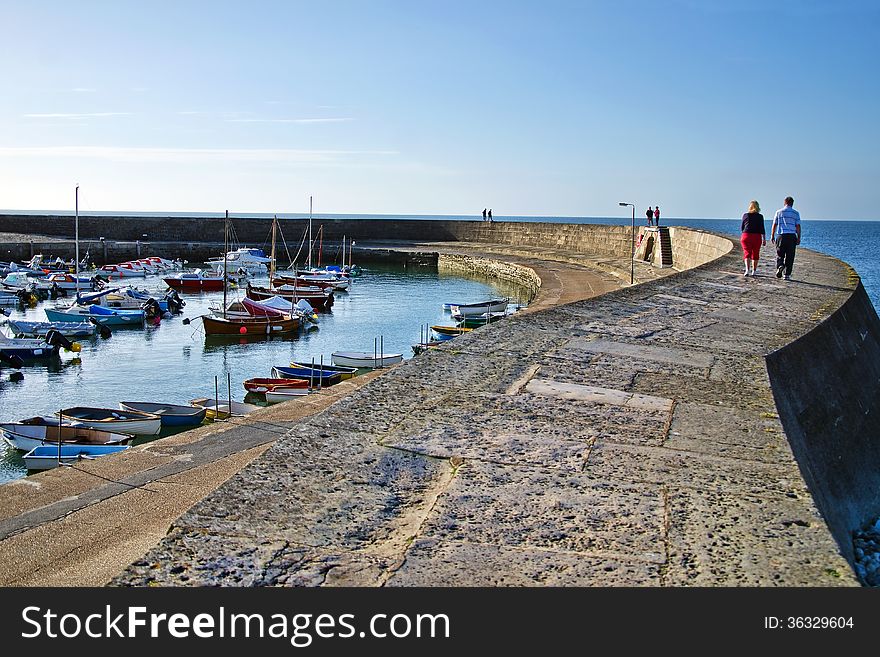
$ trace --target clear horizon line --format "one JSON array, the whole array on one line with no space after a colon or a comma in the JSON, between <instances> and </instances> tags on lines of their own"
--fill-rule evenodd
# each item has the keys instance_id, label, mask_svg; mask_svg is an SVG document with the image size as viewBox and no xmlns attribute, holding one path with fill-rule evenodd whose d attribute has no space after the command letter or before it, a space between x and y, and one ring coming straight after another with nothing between
<instances>
[{"instance_id":1,"label":"clear horizon line","mask_svg":"<svg viewBox=\"0 0 880 657\"><path fill-rule=\"evenodd\" d=\"M146 217L167 216L206 218L223 217L226 211L179 211L119 210L91 210L79 212L80 217L96 214L107 216L142 216ZM481 213L410 213L390 212L386 213L366 212L325 212L312 214L313 217L410 217L414 218L425 217L449 217L464 218L473 217L475 221L482 221ZM494 214L494 220L506 218L577 219L608 219L631 223L631 217L620 217L613 215L509 214L502 215ZM251 211L249 212L229 212L230 216L241 218L265 218L274 215L285 215L297 218L310 216L308 212L293 212ZM0 208L0 214L25 214L74 216L75 212L68 210L20 209ZM681 216L670 217L664 219L665 223L679 220L688 221L740 221L739 217ZM832 221L865 222L880 221L880 219L851 218L847 219L809 218L805 223L812 221ZM635 226L643 226L637 217Z\"/></svg>"}]
</instances>

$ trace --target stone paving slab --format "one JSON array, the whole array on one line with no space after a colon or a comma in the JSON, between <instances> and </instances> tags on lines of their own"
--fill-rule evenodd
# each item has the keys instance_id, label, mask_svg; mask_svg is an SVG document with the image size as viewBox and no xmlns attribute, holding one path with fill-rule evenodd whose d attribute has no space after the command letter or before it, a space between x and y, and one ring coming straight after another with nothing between
<instances>
[{"instance_id":1,"label":"stone paving slab","mask_svg":"<svg viewBox=\"0 0 880 657\"><path fill-rule=\"evenodd\" d=\"M620 357L634 361L648 360L665 364L682 364L697 368L710 368L714 362L714 356L710 353L701 353L697 351L658 346L645 346L641 344L632 344L604 339L591 340L575 339L569 341L564 347L556 350L555 355L572 355L580 353L593 354L602 354Z\"/></svg>"},{"instance_id":2,"label":"stone paving slab","mask_svg":"<svg viewBox=\"0 0 880 657\"><path fill-rule=\"evenodd\" d=\"M667 398L626 392L618 390L593 386L580 385L535 378L528 383L525 390L533 394L590 403L615 405L645 411L658 411L663 413L670 412L673 406L673 401Z\"/></svg>"},{"instance_id":3,"label":"stone paving slab","mask_svg":"<svg viewBox=\"0 0 880 657\"><path fill-rule=\"evenodd\" d=\"M706 454L669 448L616 443L610 440L597 440L591 448L584 471L598 478L663 485L673 488L691 488L707 491L743 492L758 495L769 492L795 499L808 500L810 495L805 482L785 465L757 461L745 462L741 459Z\"/></svg>"},{"instance_id":4,"label":"stone paving slab","mask_svg":"<svg viewBox=\"0 0 880 657\"><path fill-rule=\"evenodd\" d=\"M620 557L595 557L579 553L517 548L487 544L419 539L408 552L406 561L387 582L387 586L432 586L440 578L449 585L467 587L580 586L599 583L603 586L662 586L660 573L661 565L651 561L638 561Z\"/></svg>"},{"instance_id":5,"label":"stone paving slab","mask_svg":"<svg viewBox=\"0 0 880 657\"><path fill-rule=\"evenodd\" d=\"M765 417L726 406L684 402L676 405L665 446L671 448L721 456L732 457L765 462L791 462L792 455L778 419ZM724 427L723 433L717 432L716 427Z\"/></svg>"},{"instance_id":6,"label":"stone paving slab","mask_svg":"<svg viewBox=\"0 0 880 657\"><path fill-rule=\"evenodd\" d=\"M741 491L699 491L689 488L669 492L669 562L665 577L668 586L847 586L853 584L849 566L814 558L818 549L833 553L838 550L818 512L797 500L765 491L748 494Z\"/></svg>"},{"instance_id":7,"label":"stone paving slab","mask_svg":"<svg viewBox=\"0 0 880 657\"><path fill-rule=\"evenodd\" d=\"M586 553L594 556L605 554L616 557L625 555L660 564L665 558L663 497L656 486L597 479L588 475L533 468L526 469L469 460L458 471L456 477L425 522L420 536L445 541L465 541L498 545Z\"/></svg>"}]
</instances>

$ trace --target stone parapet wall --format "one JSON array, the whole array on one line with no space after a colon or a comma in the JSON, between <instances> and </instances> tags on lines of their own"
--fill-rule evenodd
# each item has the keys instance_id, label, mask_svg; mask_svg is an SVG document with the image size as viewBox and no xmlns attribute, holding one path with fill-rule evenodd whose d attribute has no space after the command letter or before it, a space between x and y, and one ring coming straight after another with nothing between
<instances>
[{"instance_id":1,"label":"stone parapet wall","mask_svg":"<svg viewBox=\"0 0 880 657\"><path fill-rule=\"evenodd\" d=\"M850 561L854 560L853 533L876 521L880 513L880 444L877 421L880 411L880 320L860 281L856 290L844 304L814 329L765 357L774 398L782 424L803 476L843 553Z\"/></svg>"},{"instance_id":2,"label":"stone parapet wall","mask_svg":"<svg viewBox=\"0 0 880 657\"><path fill-rule=\"evenodd\" d=\"M716 259L728 253L734 248L734 244L730 239L714 234L700 230L677 227L669 227L673 253L673 267L678 270L690 269Z\"/></svg>"},{"instance_id":3,"label":"stone parapet wall","mask_svg":"<svg viewBox=\"0 0 880 657\"><path fill-rule=\"evenodd\" d=\"M571 224L540 222L502 222L423 220L378 220L366 219L322 219L313 221L313 237L320 230L323 244L338 243L344 238L358 242L396 241L489 243L519 247L545 248L557 252L583 253L616 258L628 258L632 248L632 226L594 224ZM170 217L109 217L81 216L78 223L81 242L97 242L101 236L108 241L194 243L209 242L223 244L223 218ZM733 247L729 240L700 231L671 227L676 258L675 269L685 269L715 258ZM69 216L21 215L0 215L0 231L71 239L75 231L75 219ZM260 218L233 218L232 223L237 242L251 246L268 246L272 220ZM289 249L294 251L308 232L307 219L278 219ZM325 245L325 254L332 248Z\"/></svg>"}]
</instances>

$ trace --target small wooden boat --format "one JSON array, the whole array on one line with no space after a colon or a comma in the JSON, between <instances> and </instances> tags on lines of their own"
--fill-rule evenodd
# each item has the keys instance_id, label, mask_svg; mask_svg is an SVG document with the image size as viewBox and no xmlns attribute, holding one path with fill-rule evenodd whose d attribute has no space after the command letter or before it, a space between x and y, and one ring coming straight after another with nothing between
<instances>
[{"instance_id":1,"label":"small wooden boat","mask_svg":"<svg viewBox=\"0 0 880 657\"><path fill-rule=\"evenodd\" d=\"M334 371L309 366L285 367L277 366L272 368L272 373L273 377L282 378L300 378L308 380L314 387L318 385L325 386L336 384L342 380L342 372Z\"/></svg>"},{"instance_id":2,"label":"small wooden boat","mask_svg":"<svg viewBox=\"0 0 880 657\"><path fill-rule=\"evenodd\" d=\"M206 418L211 420L224 419L234 416L242 417L246 416L260 408L260 406L235 401L223 400L215 401L215 399L203 398L190 400L191 405L206 409Z\"/></svg>"},{"instance_id":3,"label":"small wooden boat","mask_svg":"<svg viewBox=\"0 0 880 657\"><path fill-rule=\"evenodd\" d=\"M316 368L332 372L339 372L341 376L341 380L346 380L351 378L357 374L357 369L359 368L354 367L323 363L299 361L291 361L289 366L294 368L298 367L307 368Z\"/></svg>"},{"instance_id":4,"label":"small wooden boat","mask_svg":"<svg viewBox=\"0 0 880 657\"><path fill-rule=\"evenodd\" d=\"M90 460L104 456L121 452L131 448L127 445L91 444L78 444L63 443L54 445L44 445L36 447L24 455L23 459L28 470L44 470L53 468L61 464L71 464L81 460Z\"/></svg>"},{"instance_id":5,"label":"small wooden boat","mask_svg":"<svg viewBox=\"0 0 880 657\"><path fill-rule=\"evenodd\" d=\"M52 329L56 330L66 337L81 338L90 337L95 335L97 328L92 322L35 322L19 320L8 320L7 323L10 328L17 336L24 337L43 337Z\"/></svg>"},{"instance_id":6,"label":"small wooden boat","mask_svg":"<svg viewBox=\"0 0 880 657\"><path fill-rule=\"evenodd\" d=\"M74 306L69 308L47 308L45 312L50 322L74 322L93 321L104 326L128 326L143 327L145 314L143 310L112 309L93 304L85 307Z\"/></svg>"},{"instance_id":7,"label":"small wooden boat","mask_svg":"<svg viewBox=\"0 0 880 657\"><path fill-rule=\"evenodd\" d=\"M440 340L447 340L459 335L472 331L472 328L460 327L438 325L434 325L429 328L436 334Z\"/></svg>"},{"instance_id":8,"label":"small wooden boat","mask_svg":"<svg viewBox=\"0 0 880 657\"><path fill-rule=\"evenodd\" d=\"M505 298L503 299L494 299L482 302L464 304L445 304L444 307L447 305L454 315L468 316L469 315L478 315L483 313L504 312L508 305L509 299Z\"/></svg>"},{"instance_id":9,"label":"small wooden boat","mask_svg":"<svg viewBox=\"0 0 880 657\"><path fill-rule=\"evenodd\" d=\"M472 328L477 328L499 320L507 316L507 312L495 312L493 313L484 313L477 315L462 315L452 314L453 319L457 321L459 327Z\"/></svg>"},{"instance_id":10,"label":"small wooden boat","mask_svg":"<svg viewBox=\"0 0 880 657\"><path fill-rule=\"evenodd\" d=\"M154 414L131 410L120 410L109 408L83 407L74 407L60 410L61 418L75 421L92 428L137 435L154 435L159 433L161 429L161 416Z\"/></svg>"},{"instance_id":11,"label":"small wooden boat","mask_svg":"<svg viewBox=\"0 0 880 657\"><path fill-rule=\"evenodd\" d=\"M145 277L147 273L145 269L128 265L128 263L123 263L119 264L110 264L102 266L98 271L99 274L107 278L116 278L118 279L132 277Z\"/></svg>"},{"instance_id":12,"label":"small wooden boat","mask_svg":"<svg viewBox=\"0 0 880 657\"><path fill-rule=\"evenodd\" d=\"M331 353L331 358L334 365L361 368L380 368L400 363L403 359L402 354L398 353L354 352L344 352L340 351Z\"/></svg>"},{"instance_id":13,"label":"small wooden boat","mask_svg":"<svg viewBox=\"0 0 880 657\"><path fill-rule=\"evenodd\" d=\"M0 353L8 357L16 356L23 360L29 360L51 358L58 356L60 344L50 344L46 339L40 338L9 338L0 331Z\"/></svg>"},{"instance_id":14,"label":"small wooden boat","mask_svg":"<svg viewBox=\"0 0 880 657\"><path fill-rule=\"evenodd\" d=\"M94 289L96 285L95 276L76 276L70 273L56 272L36 280L39 289L44 290L55 288L65 290L74 290L78 289L87 290Z\"/></svg>"},{"instance_id":15,"label":"small wooden boat","mask_svg":"<svg viewBox=\"0 0 880 657\"><path fill-rule=\"evenodd\" d=\"M28 451L42 445L55 445L59 442L77 444L127 444L133 439L133 435L98 430L79 425L59 424L57 419L53 425L48 417L43 424L28 423L41 418L35 418L21 422L5 423L0 423L0 430L3 434L5 441L14 448L21 451Z\"/></svg>"},{"instance_id":16,"label":"small wooden boat","mask_svg":"<svg viewBox=\"0 0 880 657\"><path fill-rule=\"evenodd\" d=\"M283 389L305 389L309 388L309 381L305 379L293 378L251 378L243 382L243 386L248 392L257 393L263 393Z\"/></svg>"},{"instance_id":17,"label":"small wooden boat","mask_svg":"<svg viewBox=\"0 0 880 657\"><path fill-rule=\"evenodd\" d=\"M126 411L138 411L158 415L161 419L161 425L165 427L195 426L201 424L206 416L206 409L194 407L190 405L182 405L148 402L139 402L125 401L119 403L120 409Z\"/></svg>"},{"instance_id":18,"label":"small wooden boat","mask_svg":"<svg viewBox=\"0 0 880 657\"><path fill-rule=\"evenodd\" d=\"M309 394L311 390L307 388L285 388L266 392L265 395L267 403L271 404L283 402L292 399L300 398Z\"/></svg>"},{"instance_id":19,"label":"small wooden boat","mask_svg":"<svg viewBox=\"0 0 880 657\"><path fill-rule=\"evenodd\" d=\"M274 289L270 289L263 287L248 285L246 291L246 296L251 299L257 301L263 301L269 299L274 296L278 296L287 301L294 303L304 299L314 308L325 309L332 305L334 300L332 289L322 290L304 293L295 287L282 286Z\"/></svg>"},{"instance_id":20,"label":"small wooden boat","mask_svg":"<svg viewBox=\"0 0 880 657\"><path fill-rule=\"evenodd\" d=\"M296 317L285 315L269 317L226 317L210 315L202 316L203 327L206 335L282 335L294 333L300 328L300 320Z\"/></svg>"},{"instance_id":21,"label":"small wooden boat","mask_svg":"<svg viewBox=\"0 0 880 657\"><path fill-rule=\"evenodd\" d=\"M181 272L177 274L163 278L163 281L172 288L186 292L211 291L219 291L224 289L224 280L230 278L223 275L224 274L206 273L199 269L192 272Z\"/></svg>"}]
</instances>

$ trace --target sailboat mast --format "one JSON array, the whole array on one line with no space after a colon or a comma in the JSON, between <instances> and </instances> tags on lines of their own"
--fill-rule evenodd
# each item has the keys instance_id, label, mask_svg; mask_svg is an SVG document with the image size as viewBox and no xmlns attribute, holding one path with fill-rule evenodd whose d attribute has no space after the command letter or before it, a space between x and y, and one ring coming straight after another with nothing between
<instances>
[{"instance_id":1,"label":"sailboat mast","mask_svg":"<svg viewBox=\"0 0 880 657\"><path fill-rule=\"evenodd\" d=\"M272 227L271 250L270 273L269 280L270 278L270 287L272 286L272 282L274 278L275 272L275 263L276 239L277 215L273 215L273 220Z\"/></svg>"},{"instance_id":2,"label":"sailboat mast","mask_svg":"<svg viewBox=\"0 0 880 657\"><path fill-rule=\"evenodd\" d=\"M76 263L75 266L75 288L77 301L79 298L79 232L78 209L78 192L79 186L77 185L75 189L75 259Z\"/></svg>"},{"instance_id":3,"label":"sailboat mast","mask_svg":"<svg viewBox=\"0 0 880 657\"><path fill-rule=\"evenodd\" d=\"M226 209L224 225L224 256L223 279L223 317L226 318L227 304L227 294L228 274L227 269L228 247L228 226L229 222L228 211Z\"/></svg>"},{"instance_id":4,"label":"sailboat mast","mask_svg":"<svg viewBox=\"0 0 880 657\"><path fill-rule=\"evenodd\" d=\"M308 269L311 270L312 268L312 196L310 196L309 224L309 240L308 263Z\"/></svg>"}]
</instances>

